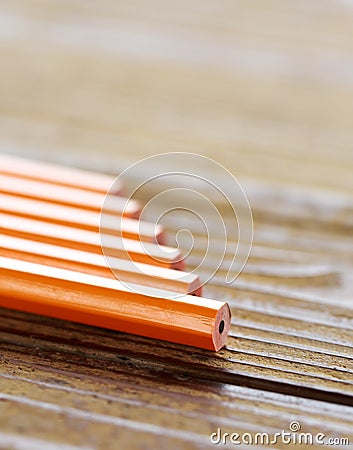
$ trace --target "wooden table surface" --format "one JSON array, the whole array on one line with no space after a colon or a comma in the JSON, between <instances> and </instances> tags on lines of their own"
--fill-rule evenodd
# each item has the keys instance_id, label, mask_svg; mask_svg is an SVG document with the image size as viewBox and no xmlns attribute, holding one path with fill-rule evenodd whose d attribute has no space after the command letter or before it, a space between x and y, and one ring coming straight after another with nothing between
<instances>
[{"instance_id":1,"label":"wooden table surface","mask_svg":"<svg viewBox=\"0 0 353 450\"><path fill-rule=\"evenodd\" d=\"M274 433L289 429L290 422L299 421L302 431L336 438L347 437L353 446L353 69L353 3L348 0L275 0L166 2L151 0L85 2L81 0L2 0L0 15L0 151L115 173L144 157L168 151L194 152L214 158L237 176L248 196L254 214L254 244L249 262L234 285L227 286L216 278L205 287L205 296L229 301L234 316L228 345L219 354L5 310L0 311L0 449L194 449L217 448L208 437L219 428L228 433ZM190 221L197 248L202 251L203 235ZM172 243L177 224L168 224L168 239ZM272 448L288 448L280 442Z\"/></svg>"}]
</instances>

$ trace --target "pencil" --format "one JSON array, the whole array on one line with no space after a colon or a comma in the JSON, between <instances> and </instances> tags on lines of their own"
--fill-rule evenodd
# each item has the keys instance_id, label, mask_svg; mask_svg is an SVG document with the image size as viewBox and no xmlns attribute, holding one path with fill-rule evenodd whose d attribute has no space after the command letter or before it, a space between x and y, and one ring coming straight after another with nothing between
<instances>
[{"instance_id":1,"label":"pencil","mask_svg":"<svg viewBox=\"0 0 353 450\"><path fill-rule=\"evenodd\" d=\"M161 267L114 258L109 259L109 268L103 255L77 250L9 236L0 235L0 256L66 269L103 277L115 278L121 281L170 291L185 294L201 295L201 283L199 277L194 274Z\"/></svg>"},{"instance_id":2,"label":"pencil","mask_svg":"<svg viewBox=\"0 0 353 450\"><path fill-rule=\"evenodd\" d=\"M31 180L44 181L53 184L83 189L89 191L104 193L108 192L113 185L114 189L113 191L116 195L122 192L122 187L121 183L116 183L113 176L106 175L65 166L57 165L40 161L35 161L5 154L0 154L0 173L31 179Z\"/></svg>"},{"instance_id":3,"label":"pencil","mask_svg":"<svg viewBox=\"0 0 353 450\"><path fill-rule=\"evenodd\" d=\"M123 197L116 195L109 197L109 201L105 203L106 193L88 191L84 189L75 188L53 184L41 181L36 181L11 175L0 174L0 192L10 195L15 196L46 201L63 205L100 212L104 206L104 212L135 218L138 218L140 213L140 204L135 200L129 200Z\"/></svg>"},{"instance_id":4,"label":"pencil","mask_svg":"<svg viewBox=\"0 0 353 450\"><path fill-rule=\"evenodd\" d=\"M0 213L0 232L5 235L23 238L32 240L90 252L102 254L102 249L100 235L96 232L84 230L77 231L75 228L14 216L13 215ZM184 263L180 250L171 247L119 237L118 236L106 235L104 238L104 254L110 256L154 265L162 267L184 270Z\"/></svg>"},{"instance_id":5,"label":"pencil","mask_svg":"<svg viewBox=\"0 0 353 450\"><path fill-rule=\"evenodd\" d=\"M0 257L0 306L3 307L57 318L168 341L217 351L225 345L230 325L230 311L227 303L189 295L173 299L160 296L167 291L156 290L153 296L150 289L148 295L132 292L119 281L2 257Z\"/></svg>"},{"instance_id":6,"label":"pencil","mask_svg":"<svg viewBox=\"0 0 353 450\"><path fill-rule=\"evenodd\" d=\"M116 235L131 239L136 239L148 242L156 242L163 243L164 239L162 225L124 217L123 220L119 216L111 214L105 214L101 228L100 225L100 214L96 211L83 210L75 207L61 205L44 201L29 199L0 193L0 212L31 219L40 220L56 224L93 231Z\"/></svg>"}]
</instances>

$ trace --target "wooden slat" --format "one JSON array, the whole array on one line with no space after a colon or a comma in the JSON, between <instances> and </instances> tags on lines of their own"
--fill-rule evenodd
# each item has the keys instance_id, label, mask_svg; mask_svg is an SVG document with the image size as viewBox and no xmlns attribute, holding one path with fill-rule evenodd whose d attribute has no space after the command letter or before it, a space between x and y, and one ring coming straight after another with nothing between
<instances>
[{"instance_id":1,"label":"wooden slat","mask_svg":"<svg viewBox=\"0 0 353 450\"><path fill-rule=\"evenodd\" d=\"M85 342L88 346L85 352L86 356L91 360L94 349L90 350L90 346L100 349L102 355L109 359L109 353L112 349L136 360L141 364L160 365L163 360L165 365L164 370L178 370L185 371L191 374L226 383L235 384L242 383L251 387L260 387L286 393L294 392L301 396L352 405L353 401L352 392L352 371L344 365L344 358L338 359L324 353L316 354L317 362L311 360L313 353L302 349L299 354L295 346L291 347L287 346L279 347L271 346L271 350L264 344L260 353L255 343L252 351L244 352L237 343L236 334L234 339L230 339L227 347L218 355L206 354L202 355L199 350L174 347L168 345L155 342L152 352L149 342L135 337L124 338L117 340L113 337L110 344L101 337L100 344L96 343L97 335L93 333L91 337L86 337ZM5 342L11 342L11 336L13 332L19 345L34 347L38 346L47 351L57 351L57 341L70 344L66 337L66 332L59 329L53 330L47 326L40 332L41 326L37 319L36 332L32 333L30 343L26 337L27 332L22 330L26 325L23 319L19 321L6 319L3 323L2 334ZM339 359L341 366L334 366ZM70 330L77 328L68 325ZM66 349L70 354L74 350ZM48 337L54 332L53 338Z\"/></svg>"},{"instance_id":2,"label":"wooden slat","mask_svg":"<svg viewBox=\"0 0 353 450\"><path fill-rule=\"evenodd\" d=\"M313 432L339 433L343 436L351 436L350 408L282 394L245 387L224 383L212 373L205 374L200 367L196 370L179 360L185 349L156 342L152 349L159 354L154 356L149 352L150 342L135 338L126 344L126 337L122 335L118 338L105 331L99 332L99 344L96 332L85 327L63 324L47 319L28 321L28 316L21 313L9 313L5 311L5 315L12 318L11 328L17 321L21 329L9 339L2 333L3 365L6 370L0 378L3 394L2 405L12 404L25 418L33 411L50 415L50 421L66 415L74 421L87 421L99 430L100 442L108 442L117 427L123 435L125 429L139 429L143 434L137 439L161 439L162 435L174 446L173 439L180 439L180 445L200 447L206 445L209 434L214 431L215 423L226 431L253 432L261 426L270 433L282 428L286 429L291 421L299 417L303 427ZM186 356L198 361L198 367L207 364L211 354L194 350ZM88 441L80 434L80 443L87 445ZM83 401L86 405L84 411L76 406ZM50 338L46 333L54 328L55 332ZM101 428L104 423L107 427L104 432ZM244 377L242 381L243 386L248 378ZM28 427L31 422L23 420ZM299 395L306 391L297 390ZM66 332L71 337L64 338ZM22 348L26 349L24 358ZM336 395L338 401L342 398Z\"/></svg>"}]
</instances>

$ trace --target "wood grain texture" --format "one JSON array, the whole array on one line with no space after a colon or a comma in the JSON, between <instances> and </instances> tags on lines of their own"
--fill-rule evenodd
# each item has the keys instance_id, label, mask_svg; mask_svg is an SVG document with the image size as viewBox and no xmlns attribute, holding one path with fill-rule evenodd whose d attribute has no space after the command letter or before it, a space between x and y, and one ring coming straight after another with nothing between
<instances>
[{"instance_id":1,"label":"wood grain texture","mask_svg":"<svg viewBox=\"0 0 353 450\"><path fill-rule=\"evenodd\" d=\"M141 158L168 151L191 151L216 159L238 178L249 199L254 217L255 233L251 256L240 277L230 286L223 282L233 256L227 254L216 276L205 287L204 296L229 301L234 319L228 344L219 354L2 309L0 315L0 449L194 449L214 448L208 437L219 427L230 433L279 432L296 419L304 432L321 433L334 437L348 437L353 446L353 75L353 4L349 1L280 0L164 2L159 0L119 2L107 0L101 2L30 0L4 0L0 11L0 151L115 174ZM174 245L176 232L183 227L191 229L195 239L188 270L196 268L208 242L203 228L194 218L165 218L167 244ZM218 260L218 254L212 250L199 276L204 279ZM216 246L223 241L211 217L206 217ZM178 241L184 251L189 245L181 234ZM224 210L224 221L231 221ZM289 448L280 443L274 448Z\"/></svg>"}]
</instances>

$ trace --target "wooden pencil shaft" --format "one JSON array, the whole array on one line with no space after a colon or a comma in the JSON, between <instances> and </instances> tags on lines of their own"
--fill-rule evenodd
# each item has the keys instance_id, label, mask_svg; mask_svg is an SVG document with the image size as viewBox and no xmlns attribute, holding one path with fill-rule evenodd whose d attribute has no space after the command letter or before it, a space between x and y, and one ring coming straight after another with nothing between
<instances>
[{"instance_id":1,"label":"wooden pencil shaft","mask_svg":"<svg viewBox=\"0 0 353 450\"><path fill-rule=\"evenodd\" d=\"M175 292L186 294L201 295L201 282L197 275L156 266L114 258L109 259L110 268L107 266L107 262L103 256L98 254L76 250L15 237L0 235L0 256L8 257L40 264L77 271L89 274L94 275L117 279L124 282L133 283L144 286L148 286Z\"/></svg>"},{"instance_id":2,"label":"wooden pencil shaft","mask_svg":"<svg viewBox=\"0 0 353 450\"><path fill-rule=\"evenodd\" d=\"M118 194L122 192L122 184L114 182L114 177L107 175L64 166L47 163L40 161L29 160L21 157L17 157L5 154L0 154L0 173L5 174L13 175L34 180L43 181L54 184L78 188L90 191L105 193L109 191L114 183L114 193Z\"/></svg>"},{"instance_id":3,"label":"wooden pencil shaft","mask_svg":"<svg viewBox=\"0 0 353 450\"><path fill-rule=\"evenodd\" d=\"M100 213L96 211L84 210L75 207L62 205L45 201L36 200L4 194L0 194L0 212L37 220L41 220L53 223L97 232L99 229L104 233L115 235L120 235L125 238L138 239L148 242L163 242L163 227L139 220L133 219L116 214L105 214L104 219L104 227L100 225Z\"/></svg>"},{"instance_id":4,"label":"wooden pencil shaft","mask_svg":"<svg viewBox=\"0 0 353 450\"><path fill-rule=\"evenodd\" d=\"M78 230L74 228L15 216L7 214L0 213L0 230L3 234L61 246L95 253L102 254L100 235L96 232L84 230ZM184 264L181 253L178 249L147 242L142 242L135 240L122 238L115 236L108 235L104 237L105 244L104 253L109 256L165 267L183 270Z\"/></svg>"},{"instance_id":5,"label":"wooden pencil shaft","mask_svg":"<svg viewBox=\"0 0 353 450\"><path fill-rule=\"evenodd\" d=\"M72 206L83 209L100 212L104 206L104 212L114 214L123 215L127 217L138 218L140 213L140 206L138 202L134 200L129 200L123 197L116 195L109 197L109 201L105 203L106 193L88 191L83 189L57 185L42 181L37 181L10 175L0 174L0 192L10 195L33 199L41 200L68 206Z\"/></svg>"},{"instance_id":6,"label":"wooden pencil shaft","mask_svg":"<svg viewBox=\"0 0 353 450\"><path fill-rule=\"evenodd\" d=\"M226 303L189 295L176 298L160 297L163 292L156 290L156 296L132 292L118 281L17 260L0 257L1 276L0 281L0 306L4 307L58 318L140 335L217 351L225 345L230 323L230 311Z\"/></svg>"}]
</instances>

